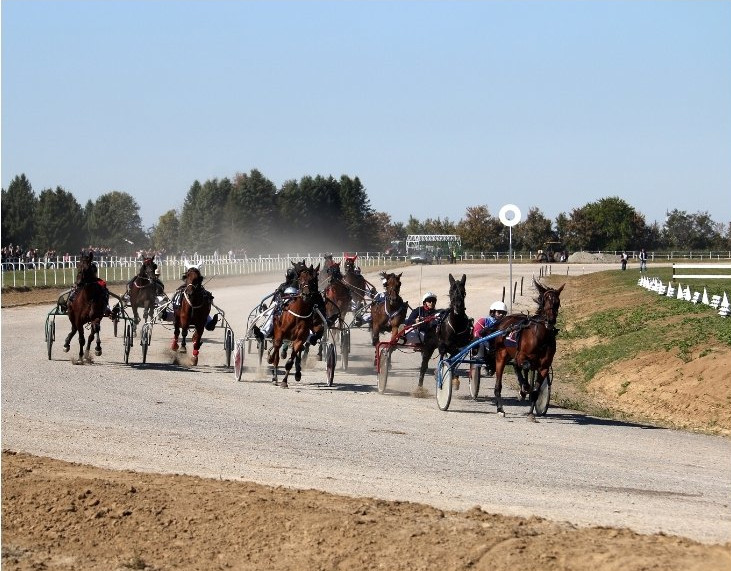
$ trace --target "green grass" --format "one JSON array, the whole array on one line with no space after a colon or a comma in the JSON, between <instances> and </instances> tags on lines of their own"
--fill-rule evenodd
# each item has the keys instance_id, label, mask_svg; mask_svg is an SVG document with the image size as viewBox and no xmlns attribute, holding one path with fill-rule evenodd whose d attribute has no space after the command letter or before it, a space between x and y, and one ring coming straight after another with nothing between
<instances>
[{"instance_id":1,"label":"green grass","mask_svg":"<svg viewBox=\"0 0 731 571\"><path fill-rule=\"evenodd\" d=\"M601 371L613 365L627 368L630 380L634 360L640 353L655 351L678 357L688 362L714 352L717 345L731 346L731 318L722 318L709 306L661 296L638 285L639 272L624 272L615 270L570 278L554 276L549 282L554 286L568 280L566 289L579 296L576 304L567 302L562 305L558 325L561 330L559 337L559 356L554 361L555 376L564 386L571 384L563 399L557 394L556 404L581 410L601 417L620 418L624 416L618 406L593 403L586 389L589 382ZM702 291L706 286L710 300L712 293L731 293L731 280L709 280L691 285L691 291ZM578 341L591 338L587 346L574 352L562 351L561 341ZM649 276L659 278L667 285L673 268L662 268ZM618 397L625 393L630 385L628 380L619 391ZM592 300L596 302L596 311L591 310Z\"/></svg>"}]
</instances>

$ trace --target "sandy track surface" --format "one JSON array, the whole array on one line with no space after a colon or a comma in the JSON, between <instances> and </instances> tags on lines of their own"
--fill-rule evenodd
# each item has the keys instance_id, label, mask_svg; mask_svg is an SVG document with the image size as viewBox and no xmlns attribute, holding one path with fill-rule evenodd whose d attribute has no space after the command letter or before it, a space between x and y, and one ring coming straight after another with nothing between
<instances>
[{"instance_id":1,"label":"sandy track surface","mask_svg":"<svg viewBox=\"0 0 731 571\"><path fill-rule=\"evenodd\" d=\"M247 354L243 379L237 383L230 368L224 366L223 329L207 334L198 366L192 367L168 349L170 331L156 324L147 365L142 365L139 345L133 347L130 366L124 364L121 338L112 338L110 323L104 323L103 340L104 354L89 365L72 365L61 347L68 323L59 317L52 361L46 358L43 327L48 307L17 307L2 310L2 448L118 470L184 474L321 490L338 494L417 502L452 511L480 506L483 511L514 516L537 516L578 525L626 527L639 532L678 535L710 544L731 541L731 444L725 439L593 418L573 411L553 408L535 424L525 420L525 408L508 382L505 419L498 416L490 399L470 400L465 382L446 413L437 409L432 375L427 376L425 397L414 396L419 354L396 352L386 394L377 394L373 351L366 330L354 330L347 372L338 363L334 386L327 387L323 363L310 359L300 383L291 382L288 391L271 385L266 369L258 367L253 354ZM479 317L508 284L507 266L421 266L403 268L403 297L414 305L426 289L438 293L440 308L447 303L448 273L467 274L468 314ZM247 314L280 280L274 276L272 281L217 287L215 281L208 284L238 338L242 335ZM519 284L514 311L532 309L534 292L529 285L535 266L513 266L513 280ZM602 266L559 266L562 272L594 271ZM492 379L483 379L481 395L492 395Z\"/></svg>"}]
</instances>

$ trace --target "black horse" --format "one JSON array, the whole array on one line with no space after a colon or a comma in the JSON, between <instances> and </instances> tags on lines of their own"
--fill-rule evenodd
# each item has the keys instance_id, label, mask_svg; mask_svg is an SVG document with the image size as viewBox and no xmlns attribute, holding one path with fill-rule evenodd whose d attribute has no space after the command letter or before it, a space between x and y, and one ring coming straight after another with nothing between
<instances>
[{"instance_id":1,"label":"black horse","mask_svg":"<svg viewBox=\"0 0 731 571\"><path fill-rule=\"evenodd\" d=\"M450 304L448 309L444 311L436 321L435 326L428 329L421 349L422 355L418 386L422 387L425 374L430 360L435 349L438 349L440 360L447 354L451 357L457 353L472 341L472 319L467 316L465 303L466 291L466 274L462 276L461 280L457 281L450 272L449 277L450 285L449 296Z\"/></svg>"}]
</instances>

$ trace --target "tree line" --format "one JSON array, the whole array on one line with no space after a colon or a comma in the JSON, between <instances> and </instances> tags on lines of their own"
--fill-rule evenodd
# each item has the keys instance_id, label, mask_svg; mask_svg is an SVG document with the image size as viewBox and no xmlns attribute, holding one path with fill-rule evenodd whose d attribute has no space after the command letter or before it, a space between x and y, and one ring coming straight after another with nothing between
<instances>
[{"instance_id":1,"label":"tree line","mask_svg":"<svg viewBox=\"0 0 731 571\"><path fill-rule=\"evenodd\" d=\"M366 189L358 177L343 175L338 179L316 175L287 181L279 188L256 169L232 177L192 183L180 208L166 211L151 228L143 229L138 202L128 192L110 191L82 206L72 193L59 186L36 194L25 174L17 175L2 192L2 242L40 250L76 253L90 246L125 256L141 250L178 254L182 252L267 254L298 251L384 251L394 240L404 240L408 234L459 234L463 250L472 252L507 251L510 232L485 205L468 206L459 222L437 217L420 220L411 216L406 223L393 221L388 213L373 210ZM620 197L608 197L577 208L550 221L537 206L530 207L524 220L512 228L512 246L515 251L537 251L547 242L561 242L568 251L675 250L731 250L731 223L714 222L707 212L670 211L664 224L647 224L644 217Z\"/></svg>"}]
</instances>

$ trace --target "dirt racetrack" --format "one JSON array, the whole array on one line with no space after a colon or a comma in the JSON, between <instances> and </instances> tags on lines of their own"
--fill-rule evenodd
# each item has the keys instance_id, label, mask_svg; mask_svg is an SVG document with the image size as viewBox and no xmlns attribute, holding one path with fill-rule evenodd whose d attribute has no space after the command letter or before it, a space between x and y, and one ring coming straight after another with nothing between
<instances>
[{"instance_id":1,"label":"dirt racetrack","mask_svg":"<svg viewBox=\"0 0 731 571\"><path fill-rule=\"evenodd\" d=\"M147 367L121 365L119 342L105 336L105 354L89 366L74 367L56 345L53 362L45 360L41 320L48 308L18 307L9 312L4 309L40 294L3 294L2 326L2 445L2 569L275 569L485 569L700 570L731 570L731 545L725 531L701 542L692 534L638 533L622 526L590 525L583 519L503 516L477 501L472 508L446 509L425 495L425 503L397 500L415 496L399 490L400 466L392 464L393 494L381 494L381 482L373 480L373 494L356 493L358 474L339 473L336 467L350 455L364 456L356 468L366 471L380 451L354 445L334 459L326 440L308 463L296 464L288 449L286 436L272 430L269 450L243 446L237 468L241 473L256 465L266 477L199 477L180 474L198 471L179 469L174 456L196 457L195 442L163 424L186 412L164 409L178 386L193 388L197 381L183 364L170 363L162 338ZM433 396L414 398L413 359L394 371L390 395L371 395L375 379L367 360L373 349L364 348L362 356L356 352L348 373L336 372L341 394L322 395L306 377L301 388L287 392L287 402L299 402L300 410L282 412L282 422L305 414L313 395L331 408L320 420L321 431L301 416L297 439L320 438L318 431L336 442L347 442L347 425L329 420L345 402L353 394L362 409L370 398L396 418L410 411L426 423L439 422L453 432L476 416L485 416L485 431L474 435L481 440L505 426L517 434L527 431L516 401L513 415L498 424L487 400L475 404L458 399L449 413L433 413ZM239 334L244 315L279 279L257 277L211 288ZM471 315L483 314L506 280L504 274L472 276L473 269L449 266L456 275L468 271L468 309ZM446 299L446 268L404 268L409 283L403 297L413 300L430 288ZM197 370L208 382L238 390L213 342L203 348ZM9 324L23 327L26 320L37 324L28 356L11 348ZM258 401L255 393L278 394L251 364L245 378L246 404ZM91 381L78 385L65 376L79 368L114 381L106 386L109 404ZM210 409L212 422L224 422L214 411L214 385L200 384L190 402ZM150 403L122 390L130 374L140 383L160 387ZM468 480L449 472L442 481L433 482L445 497L459 495ZM681 509L685 503L717 501L668 491L660 510ZM123 415L130 406L140 408L123 439L118 441L113 403ZM533 447L517 451L511 446L488 449L501 463L516 455L539 462ZM548 440L554 440L552 429L579 437L566 422L577 415L556 411L557 426L543 422ZM416 427L389 424L385 417L383 428L368 438L402 438ZM325 464L333 475L307 487L297 484ZM496 486L498 497L511 495L508 483L491 482L491 473L484 472L484 493ZM609 424L585 429L614 431L616 439L635 427ZM728 530L731 517L727 502L719 508L719 529ZM564 502L557 482L555 498L541 491L538 505ZM683 478L689 481L697 463L689 453ZM265 417L249 409L247 425L265 423ZM532 308L531 291L516 303L517 310ZM157 447L161 436L170 444L147 455L140 447ZM210 464L213 457L201 446L201 465ZM218 425L222 446L229 427ZM704 437L702 441L719 447L718 438ZM727 472L721 490L731 491ZM339 496L322 490L349 489ZM428 446L413 452L429 457ZM642 496L628 495L630 503L640 502ZM88 409L88 405L99 408L99 418ZM519 464L531 475L530 462ZM233 300L239 296L245 298L238 307ZM600 512L602 496L594 495ZM268 416L280 414L273 406ZM142 459L156 457L154 465Z\"/></svg>"}]
</instances>

